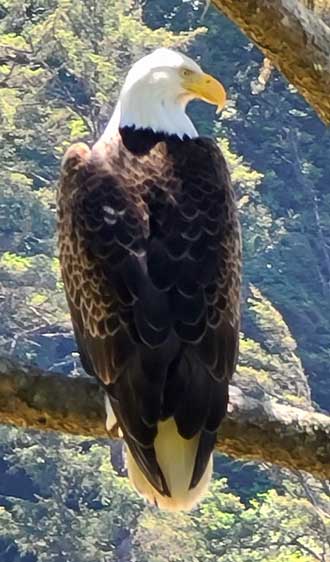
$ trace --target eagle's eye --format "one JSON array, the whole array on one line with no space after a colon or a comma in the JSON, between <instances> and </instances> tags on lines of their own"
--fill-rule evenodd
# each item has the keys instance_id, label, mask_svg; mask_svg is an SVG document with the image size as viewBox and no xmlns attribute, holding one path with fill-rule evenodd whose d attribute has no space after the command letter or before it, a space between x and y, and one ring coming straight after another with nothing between
<instances>
[{"instance_id":1,"label":"eagle's eye","mask_svg":"<svg viewBox=\"0 0 330 562\"><path fill-rule=\"evenodd\" d=\"M182 77L188 77L192 75L193 73L193 71L189 69L185 68L183 68L180 73Z\"/></svg>"}]
</instances>

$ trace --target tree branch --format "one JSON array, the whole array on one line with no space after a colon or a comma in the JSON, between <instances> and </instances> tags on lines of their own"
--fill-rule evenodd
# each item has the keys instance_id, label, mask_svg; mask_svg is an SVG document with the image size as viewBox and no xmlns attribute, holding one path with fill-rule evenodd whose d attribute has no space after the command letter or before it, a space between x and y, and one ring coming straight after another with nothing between
<instances>
[{"instance_id":1,"label":"tree branch","mask_svg":"<svg viewBox=\"0 0 330 562\"><path fill-rule=\"evenodd\" d=\"M217 449L235 458L275 463L292 469L305 470L318 477L330 478L330 417L319 413L277 403L273 398L262 402L246 396L236 387L231 387L230 411L220 430ZM58 374L51 374L32 367L19 365L10 359L0 358L0 423L13 425L17 427L41 430L53 430L70 434L88 436L96 438L106 437L104 408L102 392L94 381L88 377L69 377ZM110 437L118 437L115 431Z\"/></svg>"},{"instance_id":2,"label":"tree branch","mask_svg":"<svg viewBox=\"0 0 330 562\"><path fill-rule=\"evenodd\" d=\"M238 25L245 34L263 51L266 56L286 77L299 91L327 124L330 124L330 29L323 20L330 12L330 1L326 0L322 12L310 10L314 7L314 2L304 2L308 7L298 0L212 0L214 5Z\"/></svg>"}]
</instances>

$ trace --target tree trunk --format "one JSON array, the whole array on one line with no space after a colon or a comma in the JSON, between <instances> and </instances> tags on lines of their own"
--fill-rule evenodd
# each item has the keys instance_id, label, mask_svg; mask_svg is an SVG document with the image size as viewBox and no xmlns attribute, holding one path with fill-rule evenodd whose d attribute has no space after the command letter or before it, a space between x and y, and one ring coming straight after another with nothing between
<instances>
[{"instance_id":1,"label":"tree trunk","mask_svg":"<svg viewBox=\"0 0 330 562\"><path fill-rule=\"evenodd\" d=\"M330 29L326 22L330 22L330 0L306 0L302 2L294 0L212 0L213 4L239 26L244 33L261 49L266 56L285 76L298 90L326 123L330 124Z\"/></svg>"}]
</instances>

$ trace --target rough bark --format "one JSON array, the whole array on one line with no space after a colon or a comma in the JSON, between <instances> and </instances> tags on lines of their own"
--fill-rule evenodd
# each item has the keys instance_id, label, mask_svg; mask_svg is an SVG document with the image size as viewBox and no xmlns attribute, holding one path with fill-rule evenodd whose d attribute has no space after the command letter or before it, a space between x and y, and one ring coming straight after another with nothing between
<instances>
[{"instance_id":1,"label":"rough bark","mask_svg":"<svg viewBox=\"0 0 330 562\"><path fill-rule=\"evenodd\" d=\"M298 469L307 471L315 476L330 478L330 417L313 411L308 411L278 403L273 399L259 401L246 396L236 387L231 387L230 412L220 428L217 450L239 459L252 460L275 463L293 469ZM55 430L60 432L97 438L106 437L104 409L102 392L94 381L87 377L70 378L63 375L46 373L31 367L20 366L10 360L1 358L0 363L0 423L13 425L17 427L41 430ZM117 437L116 431L110 436Z\"/></svg>"},{"instance_id":2,"label":"rough bark","mask_svg":"<svg viewBox=\"0 0 330 562\"><path fill-rule=\"evenodd\" d=\"M286 77L299 91L327 124L330 124L330 29L326 22L330 22L330 0L317 1L309 0L302 2L295 0L212 0L214 5L238 25L241 29L263 52L266 56Z\"/></svg>"}]
</instances>

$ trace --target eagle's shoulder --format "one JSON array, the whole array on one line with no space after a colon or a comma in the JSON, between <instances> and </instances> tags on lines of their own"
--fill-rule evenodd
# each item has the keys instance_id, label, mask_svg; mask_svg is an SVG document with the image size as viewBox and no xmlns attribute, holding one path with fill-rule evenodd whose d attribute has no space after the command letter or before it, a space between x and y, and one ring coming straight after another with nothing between
<instances>
[{"instance_id":1,"label":"eagle's shoulder","mask_svg":"<svg viewBox=\"0 0 330 562\"><path fill-rule=\"evenodd\" d=\"M215 164L226 170L228 169L227 164L225 158L219 145L214 139L206 136L201 136L194 139L196 146L199 150L204 156L206 162L210 158L213 162ZM208 155L208 158L205 156Z\"/></svg>"},{"instance_id":2,"label":"eagle's shoulder","mask_svg":"<svg viewBox=\"0 0 330 562\"><path fill-rule=\"evenodd\" d=\"M91 150L87 144L82 142L78 142L71 145L66 151L62 159L61 166L61 170L62 174L70 173L70 171L76 171L81 168L85 166L89 160L91 155Z\"/></svg>"}]
</instances>

